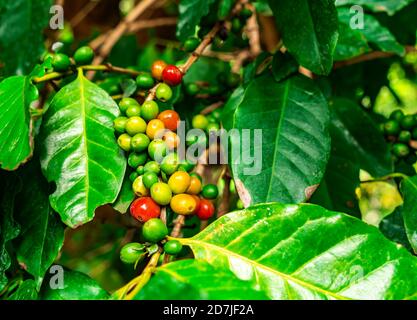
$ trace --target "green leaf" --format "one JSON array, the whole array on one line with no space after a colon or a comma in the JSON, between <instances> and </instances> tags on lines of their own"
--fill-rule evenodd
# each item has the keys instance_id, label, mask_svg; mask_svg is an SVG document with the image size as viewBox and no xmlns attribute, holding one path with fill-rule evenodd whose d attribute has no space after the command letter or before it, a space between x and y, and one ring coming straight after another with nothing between
<instances>
[{"instance_id":1,"label":"green leaf","mask_svg":"<svg viewBox=\"0 0 417 320\"><path fill-rule=\"evenodd\" d=\"M375 177L381 177L392 172L393 168L389 147L379 129L374 122L366 112L353 102L347 99L335 98L330 106L331 116L330 134L332 139L331 155L323 182L316 194L312 197L312 202L324 206L328 209L340 211L359 216L359 210L355 190L360 184L360 169L364 169Z\"/></svg>"},{"instance_id":2,"label":"green leaf","mask_svg":"<svg viewBox=\"0 0 417 320\"><path fill-rule=\"evenodd\" d=\"M339 32L341 35L336 50L335 59L340 60L348 59L370 50L361 42L367 39L365 41L373 44L384 52L391 52L400 55L404 55L405 51L404 47L400 45L388 29L382 26L377 19L369 14L365 14L364 19L364 23L365 27L362 29L352 29L350 26L352 15L348 8L338 8L338 14L340 25ZM360 41L357 43L353 42L354 38Z\"/></svg>"},{"instance_id":3,"label":"green leaf","mask_svg":"<svg viewBox=\"0 0 417 320\"><path fill-rule=\"evenodd\" d=\"M113 208L119 212L123 214L127 212L130 206L135 198L135 195L132 188L132 183L129 178L129 176L125 176L120 193L116 201L113 205Z\"/></svg>"},{"instance_id":4,"label":"green leaf","mask_svg":"<svg viewBox=\"0 0 417 320\"><path fill-rule=\"evenodd\" d=\"M25 187L18 195L16 199L16 219L21 226L21 233L15 244L17 258L20 265L28 272L35 277L37 288L40 288L44 276L58 255L64 241L64 227L58 216L50 206L48 196L49 186L34 162L31 162L21 173L22 182Z\"/></svg>"},{"instance_id":5,"label":"green leaf","mask_svg":"<svg viewBox=\"0 0 417 320\"><path fill-rule=\"evenodd\" d=\"M8 173L0 170L0 213L0 291L2 291L8 282L5 272L11 267L11 259L9 251L9 242L17 237L20 232L20 227L14 218L13 213L16 194L21 190L22 185L20 179L13 173Z\"/></svg>"},{"instance_id":6,"label":"green leaf","mask_svg":"<svg viewBox=\"0 0 417 320\"><path fill-rule=\"evenodd\" d=\"M38 298L38 293L36 287L36 282L30 279L23 282L19 287L8 299L9 300L21 300L25 301L30 300L37 300Z\"/></svg>"},{"instance_id":7,"label":"green leaf","mask_svg":"<svg viewBox=\"0 0 417 320\"><path fill-rule=\"evenodd\" d=\"M374 227L368 225L355 218L344 214L328 211L320 207L311 205L298 205L265 204L224 216L195 237L190 239L179 239L182 243L191 247L197 260L204 260L220 269L230 270L240 279L246 281L273 299L368 299L372 300L389 299L413 299L417 294L417 260L406 250L389 241Z\"/></svg>"},{"instance_id":8,"label":"green leaf","mask_svg":"<svg viewBox=\"0 0 417 320\"><path fill-rule=\"evenodd\" d=\"M21 76L16 76L7 78L0 83L0 164L2 169L9 170L16 170L21 164L26 162L32 155L33 149L33 121L30 115L30 107L38 98L38 92L35 86L30 83L29 77Z\"/></svg>"},{"instance_id":9,"label":"green leaf","mask_svg":"<svg viewBox=\"0 0 417 320\"><path fill-rule=\"evenodd\" d=\"M233 0L220 0L219 7L218 11L219 9L218 16L219 20L223 20L227 18L229 15L233 7L235 1Z\"/></svg>"},{"instance_id":10,"label":"green leaf","mask_svg":"<svg viewBox=\"0 0 417 320\"><path fill-rule=\"evenodd\" d=\"M405 7L416 0L336 0L336 6L355 5L363 6L375 12L386 12L391 15Z\"/></svg>"},{"instance_id":11,"label":"green leaf","mask_svg":"<svg viewBox=\"0 0 417 320\"><path fill-rule=\"evenodd\" d=\"M200 23L202 18L209 14L209 10L211 5L216 2L213 0L208 0L204 1L196 0L181 0L179 6L179 19L177 27L177 36L180 41L184 41L189 37L194 35L197 27Z\"/></svg>"},{"instance_id":12,"label":"green leaf","mask_svg":"<svg viewBox=\"0 0 417 320\"><path fill-rule=\"evenodd\" d=\"M407 250L412 251L412 249L407 236L404 224L404 220L402 214L402 207L399 207L391 214L382 220L379 227L381 231L387 238L404 246Z\"/></svg>"},{"instance_id":13,"label":"green leaf","mask_svg":"<svg viewBox=\"0 0 417 320\"><path fill-rule=\"evenodd\" d=\"M417 176L410 178L404 179L401 184L401 191L404 198L404 202L403 206L401 210L408 239L414 251L417 252Z\"/></svg>"},{"instance_id":14,"label":"green leaf","mask_svg":"<svg viewBox=\"0 0 417 320\"><path fill-rule=\"evenodd\" d=\"M121 188L126 168L126 159L117 144L114 134L113 121L120 113L116 104L107 93L97 86L89 81L80 73L76 80L63 88L56 94L44 118L41 130L41 159L42 168L48 181L56 183L56 191L49 197L53 209L59 213L64 223L74 228L93 220L96 207L115 202Z\"/></svg>"},{"instance_id":15,"label":"green leaf","mask_svg":"<svg viewBox=\"0 0 417 320\"><path fill-rule=\"evenodd\" d=\"M189 260L184 260L168 264L155 270L155 274L147 285L136 295L135 300L228 300L260 300L267 299L266 295L252 288L250 284L235 277L233 273L226 269L222 268L216 268L203 261Z\"/></svg>"},{"instance_id":16,"label":"green leaf","mask_svg":"<svg viewBox=\"0 0 417 320\"><path fill-rule=\"evenodd\" d=\"M4 1L0 3L0 59L5 65L0 71L6 75L19 74L26 74L30 72L40 57L44 50L43 35L43 31L48 25L50 17L49 11L52 4L52 0L15 0L13 1Z\"/></svg>"},{"instance_id":17,"label":"green leaf","mask_svg":"<svg viewBox=\"0 0 417 320\"><path fill-rule=\"evenodd\" d=\"M333 0L295 0L277 1L269 0L269 4L274 14L275 20L283 40L284 44L300 64L313 72L317 74L324 75L329 74L333 65L333 54L337 43L338 33L338 26L337 13Z\"/></svg>"},{"instance_id":18,"label":"green leaf","mask_svg":"<svg viewBox=\"0 0 417 320\"><path fill-rule=\"evenodd\" d=\"M350 59L357 56L364 54L371 51L371 49L368 45L368 42L364 34L351 29L350 26L339 22L339 37L336 49L334 55L334 61L340 61Z\"/></svg>"},{"instance_id":19,"label":"green leaf","mask_svg":"<svg viewBox=\"0 0 417 320\"><path fill-rule=\"evenodd\" d=\"M327 101L311 79L300 76L293 77L279 83L275 81L271 74L264 76L257 78L249 84L241 97L235 96L231 106L226 106L226 113L230 108L235 110L232 122L232 128L238 130L239 136L231 135L231 168L241 197L246 205L276 201L286 203L299 203L307 200L317 187L323 177L330 151L330 139L328 131L329 118ZM260 132L254 130L262 130L262 141L254 141L254 136ZM244 131L250 130L250 140L242 135ZM254 163L250 163L249 154Z\"/></svg>"},{"instance_id":20,"label":"green leaf","mask_svg":"<svg viewBox=\"0 0 417 320\"><path fill-rule=\"evenodd\" d=\"M64 275L64 289L52 289L47 280L42 288L41 295L42 300L105 300L109 298L109 294L103 289L100 286L97 282L86 275L80 272L72 271L65 270Z\"/></svg>"}]
</instances>

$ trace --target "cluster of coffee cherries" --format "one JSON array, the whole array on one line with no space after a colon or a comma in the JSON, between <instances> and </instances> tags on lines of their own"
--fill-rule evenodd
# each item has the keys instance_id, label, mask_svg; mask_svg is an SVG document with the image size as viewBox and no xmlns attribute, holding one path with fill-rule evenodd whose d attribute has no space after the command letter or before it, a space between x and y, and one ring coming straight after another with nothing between
<instances>
[{"instance_id":1,"label":"cluster of coffee cherries","mask_svg":"<svg viewBox=\"0 0 417 320\"><path fill-rule=\"evenodd\" d=\"M181 140L177 133L180 122L180 117L178 113L172 110L161 111L157 101L169 101L172 97L172 86L178 86L182 81L182 73L177 67L168 65L160 61L156 61L153 65L151 74L142 74L138 76L137 83L142 88L156 88L156 100L146 101L141 105L135 98L125 98L120 101L119 106L122 116L115 119L114 124L115 131L118 135L118 144L128 155L128 164L132 171L130 175L133 190L137 198L130 206L131 216L144 224L142 229L143 239L150 245L134 244L129 244L122 249L121 258L125 262L136 260L125 257L136 256L132 252L136 253L137 258L147 254L154 245L160 243L164 244L165 253L174 254L179 247L177 242L165 241L168 231L167 227L160 219L162 208L167 207L176 214L186 216L196 215L202 220L208 220L215 215L215 207L213 202L218 196L219 192L217 186L211 184L203 185L201 176L194 172L195 164L179 158L178 151Z\"/></svg>"},{"instance_id":2,"label":"cluster of coffee cherries","mask_svg":"<svg viewBox=\"0 0 417 320\"><path fill-rule=\"evenodd\" d=\"M388 141L392 143L392 153L396 162L398 162L403 159L407 164L413 164L417 162L417 158L414 145L412 144L413 140L417 140L417 115L406 115L400 110L395 110L390 116L389 120L384 124L384 132Z\"/></svg>"}]
</instances>

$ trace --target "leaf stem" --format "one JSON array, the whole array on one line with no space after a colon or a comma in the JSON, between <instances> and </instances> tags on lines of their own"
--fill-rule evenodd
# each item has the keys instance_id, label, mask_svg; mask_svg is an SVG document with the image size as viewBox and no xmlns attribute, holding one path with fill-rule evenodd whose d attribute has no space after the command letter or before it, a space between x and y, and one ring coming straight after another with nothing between
<instances>
[{"instance_id":1,"label":"leaf stem","mask_svg":"<svg viewBox=\"0 0 417 320\"><path fill-rule=\"evenodd\" d=\"M393 173L379 178L363 181L361 181L361 184L373 183L378 182L384 182L397 178L403 179L403 180L408 178L408 176L404 174L400 173Z\"/></svg>"}]
</instances>

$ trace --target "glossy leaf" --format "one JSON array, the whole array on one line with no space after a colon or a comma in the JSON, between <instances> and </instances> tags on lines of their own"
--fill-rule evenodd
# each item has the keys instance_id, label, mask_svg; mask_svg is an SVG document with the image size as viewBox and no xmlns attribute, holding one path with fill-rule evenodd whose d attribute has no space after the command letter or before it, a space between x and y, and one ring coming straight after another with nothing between
<instances>
[{"instance_id":1,"label":"glossy leaf","mask_svg":"<svg viewBox=\"0 0 417 320\"><path fill-rule=\"evenodd\" d=\"M293 0L279 1L269 0L269 4L274 14L275 20L283 40L284 44L300 64L313 72L317 74L324 75L330 73L333 65L333 54L336 46L338 35L338 22L336 9L333 0Z\"/></svg>"},{"instance_id":2,"label":"glossy leaf","mask_svg":"<svg viewBox=\"0 0 417 320\"><path fill-rule=\"evenodd\" d=\"M177 29L177 37L182 41L186 40L189 37L194 35L197 27L203 17L209 14L209 10L211 5L216 1L214 0L208 0L204 1L196 0L181 0L179 6L179 19Z\"/></svg>"},{"instance_id":3,"label":"glossy leaf","mask_svg":"<svg viewBox=\"0 0 417 320\"><path fill-rule=\"evenodd\" d=\"M363 6L375 12L386 12L391 15L405 7L416 0L336 0L335 2L336 6L355 5Z\"/></svg>"},{"instance_id":4,"label":"glossy leaf","mask_svg":"<svg viewBox=\"0 0 417 320\"><path fill-rule=\"evenodd\" d=\"M139 293L135 298L137 300L226 300L249 300L268 299L265 294L252 288L250 284L235 277L233 273L226 269L213 267L207 262L195 260L183 260L177 262L168 264L157 269L151 280Z\"/></svg>"},{"instance_id":5,"label":"glossy leaf","mask_svg":"<svg viewBox=\"0 0 417 320\"><path fill-rule=\"evenodd\" d=\"M89 222L93 219L96 208L115 201L121 188L126 167L126 160L116 142L114 134L113 121L120 113L116 104L107 93L94 84L90 82L80 73L77 79L63 88L56 94L44 118L41 130L41 138L44 142L41 147L41 164L48 181L56 183L56 191L49 197L53 209L59 213L64 223L73 228Z\"/></svg>"},{"instance_id":6,"label":"glossy leaf","mask_svg":"<svg viewBox=\"0 0 417 320\"><path fill-rule=\"evenodd\" d=\"M33 150L33 122L30 113L30 107L38 98L38 92L35 86L30 83L29 77L21 76L16 76L7 78L0 83L0 164L2 169L9 170L16 170L21 164L26 162L31 157Z\"/></svg>"},{"instance_id":7,"label":"glossy leaf","mask_svg":"<svg viewBox=\"0 0 417 320\"><path fill-rule=\"evenodd\" d=\"M417 260L406 250L389 241L375 228L366 224L355 218L344 214L328 211L320 207L311 205L298 205L265 204L227 215L218 220L194 238L179 240L191 247L197 260L204 260L219 268L232 271L239 279L247 281L273 299L414 299L417 294Z\"/></svg>"},{"instance_id":8,"label":"glossy leaf","mask_svg":"<svg viewBox=\"0 0 417 320\"><path fill-rule=\"evenodd\" d=\"M25 280L18 288L8 299L9 300L21 300L25 301L32 300L37 300L38 298L38 293L36 287L37 286L35 281L31 280Z\"/></svg>"},{"instance_id":9,"label":"glossy leaf","mask_svg":"<svg viewBox=\"0 0 417 320\"><path fill-rule=\"evenodd\" d=\"M352 14L348 8L338 8L338 15L340 24L339 33L341 34L336 51L336 59L341 60L348 59L371 50L360 41L355 43L351 40L356 39L362 39L374 45L381 50L385 52L389 52L401 55L405 53L404 47L400 45L388 29L382 26L376 18L369 14L365 14L364 19L364 28L360 29L352 29L350 26Z\"/></svg>"},{"instance_id":10,"label":"glossy leaf","mask_svg":"<svg viewBox=\"0 0 417 320\"><path fill-rule=\"evenodd\" d=\"M272 66L272 70L275 80L279 82L283 80L289 76L298 72L299 66L297 62L293 59L293 57L288 54L282 54L281 52L277 52L279 53L275 54L273 59Z\"/></svg>"},{"instance_id":11,"label":"glossy leaf","mask_svg":"<svg viewBox=\"0 0 417 320\"><path fill-rule=\"evenodd\" d=\"M417 252L417 176L410 178L404 179L401 184L401 191L403 195L404 199L404 203L401 211L403 216L406 232L410 243L414 251Z\"/></svg>"},{"instance_id":12,"label":"glossy leaf","mask_svg":"<svg viewBox=\"0 0 417 320\"><path fill-rule=\"evenodd\" d=\"M16 0L12 1L0 1L0 60L5 64L4 68L0 69L0 75L2 72L6 75L20 74L28 74L39 59L44 50L43 35L43 31L48 25L49 20L52 16L48 13L53 2L50 0Z\"/></svg>"},{"instance_id":13,"label":"glossy leaf","mask_svg":"<svg viewBox=\"0 0 417 320\"><path fill-rule=\"evenodd\" d=\"M103 289L100 286L97 282L86 275L82 273L74 271L70 271L66 270L64 273L64 282L63 280L64 288L62 289L52 289L47 281L45 283L42 289L41 294L41 299L44 300L105 300L109 298L109 294Z\"/></svg>"},{"instance_id":14,"label":"glossy leaf","mask_svg":"<svg viewBox=\"0 0 417 320\"><path fill-rule=\"evenodd\" d=\"M271 74L257 78L249 84L242 96L234 95L232 105L226 106L225 112L229 112L229 108L235 111L232 119L231 127L238 130L239 136L231 135L231 168L241 197L246 205L276 201L286 203L298 203L306 201L317 187L323 177L330 150L330 140L328 130L328 123L329 119L327 102L320 91L312 81L302 76L293 77L279 83L275 81ZM262 141L254 141L254 136L262 131ZM250 130L250 139L242 133L249 134L247 130ZM254 157L251 162L249 157Z\"/></svg>"},{"instance_id":15,"label":"glossy leaf","mask_svg":"<svg viewBox=\"0 0 417 320\"><path fill-rule=\"evenodd\" d=\"M11 266L11 260L9 248L10 241L16 238L20 232L20 227L14 218L14 204L16 195L21 189L22 185L20 179L13 173L7 173L3 171L0 171L0 214L0 291L3 290L8 281L5 273Z\"/></svg>"},{"instance_id":16,"label":"glossy leaf","mask_svg":"<svg viewBox=\"0 0 417 320\"><path fill-rule=\"evenodd\" d=\"M39 288L46 272L57 257L64 241L64 227L60 219L58 214L54 212L50 206L48 196L48 185L35 163L30 163L28 167L25 167L21 173L22 182L25 187L21 190L16 199L16 219L21 226L21 233L15 244L17 258L20 265L35 278L37 287Z\"/></svg>"},{"instance_id":17,"label":"glossy leaf","mask_svg":"<svg viewBox=\"0 0 417 320\"><path fill-rule=\"evenodd\" d=\"M404 224L404 220L402 214L402 207L399 207L391 214L382 220L379 226L382 233L389 239L404 246L407 250L412 251L412 249L407 236Z\"/></svg>"}]
</instances>

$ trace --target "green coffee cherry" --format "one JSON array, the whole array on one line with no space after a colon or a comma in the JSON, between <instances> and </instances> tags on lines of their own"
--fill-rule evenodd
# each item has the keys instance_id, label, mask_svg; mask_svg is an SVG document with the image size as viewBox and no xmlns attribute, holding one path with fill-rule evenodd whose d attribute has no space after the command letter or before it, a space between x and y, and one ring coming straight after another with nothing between
<instances>
[{"instance_id":1,"label":"green coffee cherry","mask_svg":"<svg viewBox=\"0 0 417 320\"><path fill-rule=\"evenodd\" d=\"M158 139L151 142L148 148L148 151L150 158L158 162L161 162L162 160L166 155L168 151L168 148L166 144L163 140L159 139Z\"/></svg>"},{"instance_id":2,"label":"green coffee cherry","mask_svg":"<svg viewBox=\"0 0 417 320\"><path fill-rule=\"evenodd\" d=\"M192 52L195 50L196 50L200 43L200 41L198 38L194 37L189 37L184 43L183 47L186 52Z\"/></svg>"},{"instance_id":3,"label":"green coffee cherry","mask_svg":"<svg viewBox=\"0 0 417 320\"><path fill-rule=\"evenodd\" d=\"M389 120L391 121L386 122L384 126L384 131L386 135L396 135L400 133L401 128L398 122L394 120Z\"/></svg>"},{"instance_id":4,"label":"green coffee cherry","mask_svg":"<svg viewBox=\"0 0 417 320\"><path fill-rule=\"evenodd\" d=\"M124 98L120 101L119 106L119 107L122 112L122 113L126 113L129 107L134 106L140 107L139 103L134 99L132 98Z\"/></svg>"},{"instance_id":5,"label":"green coffee cherry","mask_svg":"<svg viewBox=\"0 0 417 320\"><path fill-rule=\"evenodd\" d=\"M200 87L195 83L190 83L186 85L185 89L186 93L190 96L194 96L198 94L200 90Z\"/></svg>"},{"instance_id":6,"label":"green coffee cherry","mask_svg":"<svg viewBox=\"0 0 417 320\"><path fill-rule=\"evenodd\" d=\"M167 101L171 100L171 99L173 95L172 89L167 84L163 83L161 83L158 87L156 91L156 95L157 99L163 102L167 102Z\"/></svg>"},{"instance_id":7,"label":"green coffee cherry","mask_svg":"<svg viewBox=\"0 0 417 320\"><path fill-rule=\"evenodd\" d=\"M79 48L75 53L74 55L74 59L77 65L87 65L91 63L93 61L94 57L94 52L90 47L86 46Z\"/></svg>"},{"instance_id":8,"label":"green coffee cherry","mask_svg":"<svg viewBox=\"0 0 417 320\"><path fill-rule=\"evenodd\" d=\"M155 161L149 161L144 167L144 172L152 172L159 176L160 173L160 164Z\"/></svg>"},{"instance_id":9,"label":"green coffee cherry","mask_svg":"<svg viewBox=\"0 0 417 320\"><path fill-rule=\"evenodd\" d=\"M139 176L140 175L136 172L134 172L129 175L129 180L133 183Z\"/></svg>"},{"instance_id":10,"label":"green coffee cherry","mask_svg":"<svg viewBox=\"0 0 417 320\"><path fill-rule=\"evenodd\" d=\"M393 145L393 154L398 157L401 158L403 158L409 155L410 154L410 150L408 146L404 144L400 143L397 143Z\"/></svg>"},{"instance_id":11,"label":"green coffee cherry","mask_svg":"<svg viewBox=\"0 0 417 320\"><path fill-rule=\"evenodd\" d=\"M52 65L55 71L60 72L64 72L68 70L71 65L71 62L68 56L64 54L60 53L59 53L54 56L52 61Z\"/></svg>"},{"instance_id":12,"label":"green coffee cherry","mask_svg":"<svg viewBox=\"0 0 417 320\"><path fill-rule=\"evenodd\" d=\"M130 167L136 169L137 167L145 165L146 162L148 158L148 155L145 153L131 153L128 158L128 163Z\"/></svg>"},{"instance_id":13,"label":"green coffee cherry","mask_svg":"<svg viewBox=\"0 0 417 320\"><path fill-rule=\"evenodd\" d=\"M147 101L142 105L141 114L142 118L148 122L154 119L156 119L159 113L159 109L158 104L154 101Z\"/></svg>"},{"instance_id":14,"label":"green coffee cherry","mask_svg":"<svg viewBox=\"0 0 417 320\"><path fill-rule=\"evenodd\" d=\"M141 115L141 110L140 106L129 106L127 110L126 109L126 114L128 118L136 117L140 117Z\"/></svg>"},{"instance_id":15,"label":"green coffee cherry","mask_svg":"<svg viewBox=\"0 0 417 320\"><path fill-rule=\"evenodd\" d=\"M162 240L168 235L168 230L165 224L159 219L152 219L148 221L143 225L142 233L145 240L154 243L160 242Z\"/></svg>"},{"instance_id":16,"label":"green coffee cherry","mask_svg":"<svg viewBox=\"0 0 417 320\"><path fill-rule=\"evenodd\" d=\"M390 119L399 122L404 118L404 114L402 110L396 110L392 112L390 116Z\"/></svg>"},{"instance_id":17,"label":"green coffee cherry","mask_svg":"<svg viewBox=\"0 0 417 320\"><path fill-rule=\"evenodd\" d=\"M406 115L408 116L405 116L401 119L400 124L403 129L408 130L412 129L416 124L416 122L414 116L410 115Z\"/></svg>"},{"instance_id":18,"label":"green coffee cherry","mask_svg":"<svg viewBox=\"0 0 417 320\"><path fill-rule=\"evenodd\" d=\"M173 195L168 183L159 182L154 184L153 185L151 189L151 196L154 201L160 205L163 206L170 204Z\"/></svg>"},{"instance_id":19,"label":"green coffee cherry","mask_svg":"<svg viewBox=\"0 0 417 320\"><path fill-rule=\"evenodd\" d=\"M137 152L141 152L147 150L150 143L150 139L149 138L146 134L140 133L132 137L131 142L131 147L133 151Z\"/></svg>"},{"instance_id":20,"label":"green coffee cherry","mask_svg":"<svg viewBox=\"0 0 417 320\"><path fill-rule=\"evenodd\" d=\"M120 254L120 258L123 263L128 264L133 264L137 262L145 253L145 246L139 243L129 243L122 248Z\"/></svg>"},{"instance_id":21,"label":"green coffee cherry","mask_svg":"<svg viewBox=\"0 0 417 320\"><path fill-rule=\"evenodd\" d=\"M205 186L204 187L202 191L202 196L207 199L212 200L216 199L217 198L219 194L219 190L218 190L217 186L213 185L214 184L210 184Z\"/></svg>"},{"instance_id":22,"label":"green coffee cherry","mask_svg":"<svg viewBox=\"0 0 417 320\"><path fill-rule=\"evenodd\" d=\"M148 89L152 88L155 84L155 82L153 78L150 74L146 73L143 73L139 75L136 80L138 87L142 89Z\"/></svg>"},{"instance_id":23,"label":"green coffee cherry","mask_svg":"<svg viewBox=\"0 0 417 320\"><path fill-rule=\"evenodd\" d=\"M126 131L130 136L134 136L137 134L146 132L147 125L145 121L140 117L131 117L126 123Z\"/></svg>"},{"instance_id":24,"label":"green coffee cherry","mask_svg":"<svg viewBox=\"0 0 417 320\"><path fill-rule=\"evenodd\" d=\"M167 242L166 242L164 246L164 250L166 254L173 255L177 255L182 251L183 247L181 243L179 241L175 240L171 240Z\"/></svg>"},{"instance_id":25,"label":"green coffee cherry","mask_svg":"<svg viewBox=\"0 0 417 320\"><path fill-rule=\"evenodd\" d=\"M207 127L209 123L208 118L203 115L196 115L192 120L192 127L196 129L206 130Z\"/></svg>"},{"instance_id":26,"label":"green coffee cherry","mask_svg":"<svg viewBox=\"0 0 417 320\"><path fill-rule=\"evenodd\" d=\"M165 174L170 175L171 175L177 171L179 166L179 158L177 154L175 153L170 153L170 154L166 156L163 160L161 165L161 169Z\"/></svg>"},{"instance_id":27,"label":"green coffee cherry","mask_svg":"<svg viewBox=\"0 0 417 320\"><path fill-rule=\"evenodd\" d=\"M146 172L143 176L143 182L146 187L146 188L151 189L151 188L154 184L158 183L159 180L157 174L156 174L153 172Z\"/></svg>"},{"instance_id":28,"label":"green coffee cherry","mask_svg":"<svg viewBox=\"0 0 417 320\"><path fill-rule=\"evenodd\" d=\"M412 136L410 132L408 131L401 131L398 136L398 141L403 143L407 143L411 141Z\"/></svg>"},{"instance_id":29,"label":"green coffee cherry","mask_svg":"<svg viewBox=\"0 0 417 320\"><path fill-rule=\"evenodd\" d=\"M126 125L126 124L128 120L126 117L119 117L114 120L114 127L116 132L121 134L125 133Z\"/></svg>"}]
</instances>

